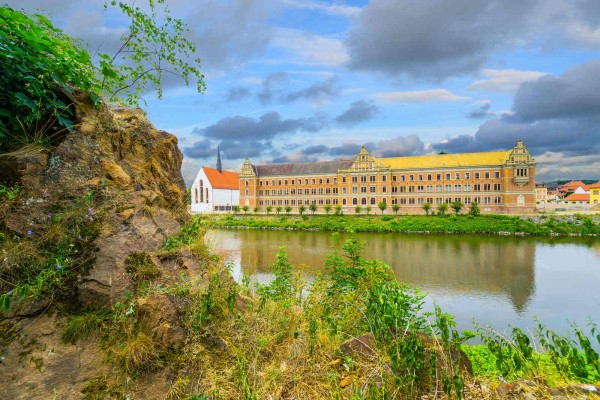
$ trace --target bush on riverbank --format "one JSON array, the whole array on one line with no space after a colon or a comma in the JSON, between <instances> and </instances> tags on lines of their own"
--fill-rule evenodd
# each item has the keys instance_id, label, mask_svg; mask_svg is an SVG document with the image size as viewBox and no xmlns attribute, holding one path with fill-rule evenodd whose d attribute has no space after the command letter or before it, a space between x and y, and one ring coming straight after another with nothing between
<instances>
[{"instance_id":1,"label":"bush on riverbank","mask_svg":"<svg viewBox=\"0 0 600 400\"><path fill-rule=\"evenodd\" d=\"M547 217L520 217L500 215L481 215L476 217L471 215L427 216L357 216L353 215L331 216L297 216L231 215L204 215L195 217L212 227L225 228L276 229L309 230L347 232L386 232L409 233L497 234L518 235L548 236L569 235L600 235L600 225L597 217L583 216L574 216L565 218Z\"/></svg>"}]
</instances>

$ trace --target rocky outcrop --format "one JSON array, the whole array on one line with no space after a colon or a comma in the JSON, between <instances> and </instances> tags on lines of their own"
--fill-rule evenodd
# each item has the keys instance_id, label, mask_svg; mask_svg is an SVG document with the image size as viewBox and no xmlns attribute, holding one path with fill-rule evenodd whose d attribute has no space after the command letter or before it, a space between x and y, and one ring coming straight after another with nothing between
<instances>
[{"instance_id":1,"label":"rocky outcrop","mask_svg":"<svg viewBox=\"0 0 600 400\"><path fill-rule=\"evenodd\" d=\"M187 217L185 198L186 189L180 171L182 159L175 136L154 128L140 109L102 106L98 108L82 93L71 97L77 117L74 131L67 134L52 148L29 145L8 155L0 155L1 181L21 187L18 198L8 204L0 204L0 228L11 236L49 236L51 227L48 222L39 222L60 214L65 215L86 195L94 197L94 206L85 217L100 225L91 241L89 258L73 286L73 296L63 306L78 309L107 307L122 299L136 288L135 276L126 271L126 259L134 252L155 252L163 246L167 237L176 234ZM0 338L0 397L13 399L82 398L82 393L96 385L106 385L105 376L113 374L94 338L87 339L74 345L61 343L61 331L65 320L56 315L55 303L42 299L39 307L28 303L26 309L13 312L2 322ZM175 346L184 340L184 331L178 321L177 309L165 295L155 295L137 303L140 315L152 328L160 346ZM164 259L151 255L157 266L172 274L190 269L190 275L199 275L199 264L192 255L174 253ZM11 268L10 259L5 257L0 266L4 270ZM159 382L149 377L152 388ZM138 398L148 398L149 391Z\"/></svg>"}]
</instances>

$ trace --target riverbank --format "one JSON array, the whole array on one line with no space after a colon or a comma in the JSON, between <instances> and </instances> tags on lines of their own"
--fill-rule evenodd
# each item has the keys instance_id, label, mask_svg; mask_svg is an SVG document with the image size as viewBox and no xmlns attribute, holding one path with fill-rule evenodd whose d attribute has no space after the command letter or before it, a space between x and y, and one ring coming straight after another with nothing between
<instances>
[{"instance_id":1,"label":"riverbank","mask_svg":"<svg viewBox=\"0 0 600 400\"><path fill-rule=\"evenodd\" d=\"M525 216L521 217L498 215L485 215L475 216L465 215L423 216L418 215L406 216L384 215L300 215L213 214L194 216L209 227L227 229L260 229L347 232L366 232L426 234L481 234L543 236L600 236L600 216L584 216L580 215L559 217L555 216Z\"/></svg>"}]
</instances>

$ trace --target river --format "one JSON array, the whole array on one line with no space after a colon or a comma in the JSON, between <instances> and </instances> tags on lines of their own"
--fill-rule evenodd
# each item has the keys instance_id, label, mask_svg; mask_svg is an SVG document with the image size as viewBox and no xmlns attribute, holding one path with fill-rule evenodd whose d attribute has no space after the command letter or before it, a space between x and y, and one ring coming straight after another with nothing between
<instances>
[{"instance_id":1,"label":"river","mask_svg":"<svg viewBox=\"0 0 600 400\"><path fill-rule=\"evenodd\" d=\"M482 325L490 325L496 330L505 331L509 324L531 331L536 328L535 317L549 327L563 333L567 331L570 322L575 322L584 328L590 318L600 324L600 241L596 239L507 237L462 235L416 235L369 233L361 233L353 235L365 243L363 254L366 259L378 258L391 266L398 281L420 288L427 293L425 310L432 310L434 303L455 316L459 329L473 329L473 319ZM308 280L324 267L324 255L336 247L331 233L317 232L252 230L209 230L207 240L214 250L222 254L233 263L233 277L240 282L242 274L248 274L252 280L265 283L271 279L269 268L280 246L285 246L291 263L302 266ZM349 236L341 234L340 243Z\"/></svg>"}]
</instances>

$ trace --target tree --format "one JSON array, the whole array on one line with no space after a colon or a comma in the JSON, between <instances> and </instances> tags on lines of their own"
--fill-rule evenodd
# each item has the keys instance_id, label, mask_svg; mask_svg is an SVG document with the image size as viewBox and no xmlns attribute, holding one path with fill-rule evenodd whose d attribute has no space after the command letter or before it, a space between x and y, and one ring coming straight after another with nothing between
<instances>
[{"instance_id":1,"label":"tree","mask_svg":"<svg viewBox=\"0 0 600 400\"><path fill-rule=\"evenodd\" d=\"M366 210L367 215L369 215L372 209L373 208L369 205L367 205Z\"/></svg>"},{"instance_id":2,"label":"tree","mask_svg":"<svg viewBox=\"0 0 600 400\"><path fill-rule=\"evenodd\" d=\"M469 215L476 216L480 215L480 211L477 201L476 203L475 201L470 204Z\"/></svg>"},{"instance_id":3,"label":"tree","mask_svg":"<svg viewBox=\"0 0 600 400\"><path fill-rule=\"evenodd\" d=\"M324 206L324 211L325 211L328 216L330 211L331 211L332 207L332 206L328 204Z\"/></svg>"},{"instance_id":4,"label":"tree","mask_svg":"<svg viewBox=\"0 0 600 400\"><path fill-rule=\"evenodd\" d=\"M298 211L301 216L304 212L305 212L306 208L302 203L298 208Z\"/></svg>"},{"instance_id":5,"label":"tree","mask_svg":"<svg viewBox=\"0 0 600 400\"><path fill-rule=\"evenodd\" d=\"M281 206L277 206L276 209L276 213L279 214L280 214L281 210L282 212L282 208Z\"/></svg>"},{"instance_id":6,"label":"tree","mask_svg":"<svg viewBox=\"0 0 600 400\"><path fill-rule=\"evenodd\" d=\"M237 205L233 205L235 206L232 206L232 210L234 214L235 214L239 213L240 209L241 208Z\"/></svg>"},{"instance_id":7,"label":"tree","mask_svg":"<svg viewBox=\"0 0 600 400\"><path fill-rule=\"evenodd\" d=\"M428 215L432 208L432 205L428 202L427 202L422 205L423 210L427 213L425 214Z\"/></svg>"},{"instance_id":8,"label":"tree","mask_svg":"<svg viewBox=\"0 0 600 400\"><path fill-rule=\"evenodd\" d=\"M358 204L355 208L355 212L356 214L360 214L362 210L362 207L359 205Z\"/></svg>"},{"instance_id":9,"label":"tree","mask_svg":"<svg viewBox=\"0 0 600 400\"><path fill-rule=\"evenodd\" d=\"M442 203L438 205L437 210L439 215L445 215L445 214L448 209L448 205L446 202L442 202Z\"/></svg>"},{"instance_id":10,"label":"tree","mask_svg":"<svg viewBox=\"0 0 600 400\"><path fill-rule=\"evenodd\" d=\"M242 208L243 212L246 214L247 214L249 210L249 206L248 205L244 205Z\"/></svg>"},{"instance_id":11,"label":"tree","mask_svg":"<svg viewBox=\"0 0 600 400\"><path fill-rule=\"evenodd\" d=\"M256 206L253 208L253 211L256 215L259 211L260 210L258 206Z\"/></svg>"},{"instance_id":12,"label":"tree","mask_svg":"<svg viewBox=\"0 0 600 400\"><path fill-rule=\"evenodd\" d=\"M315 204L314 202L310 204L309 208L313 215L314 215L314 214L317 210L318 206L317 208L316 202Z\"/></svg>"},{"instance_id":13,"label":"tree","mask_svg":"<svg viewBox=\"0 0 600 400\"><path fill-rule=\"evenodd\" d=\"M393 204L392 207L393 210L396 215L397 215L400 208L401 207L397 204Z\"/></svg>"},{"instance_id":14,"label":"tree","mask_svg":"<svg viewBox=\"0 0 600 400\"><path fill-rule=\"evenodd\" d=\"M378 208L381 210L382 216L385 210L386 210L388 206L386 202L385 201L381 201L380 203L379 201Z\"/></svg>"},{"instance_id":15,"label":"tree","mask_svg":"<svg viewBox=\"0 0 600 400\"><path fill-rule=\"evenodd\" d=\"M462 202L458 201L454 201L451 205L451 207L454 211L457 216L461 211L463 207L464 206Z\"/></svg>"},{"instance_id":16,"label":"tree","mask_svg":"<svg viewBox=\"0 0 600 400\"><path fill-rule=\"evenodd\" d=\"M288 205L288 206L285 207L285 211L288 216L292 210L292 207Z\"/></svg>"},{"instance_id":17,"label":"tree","mask_svg":"<svg viewBox=\"0 0 600 400\"><path fill-rule=\"evenodd\" d=\"M268 205L266 208L266 213L269 214L270 214L270 213L272 210L273 209L271 205Z\"/></svg>"},{"instance_id":18,"label":"tree","mask_svg":"<svg viewBox=\"0 0 600 400\"><path fill-rule=\"evenodd\" d=\"M342 215L343 211L341 210L343 209L341 205L339 203L337 206L336 204L335 211L335 215Z\"/></svg>"}]
</instances>

